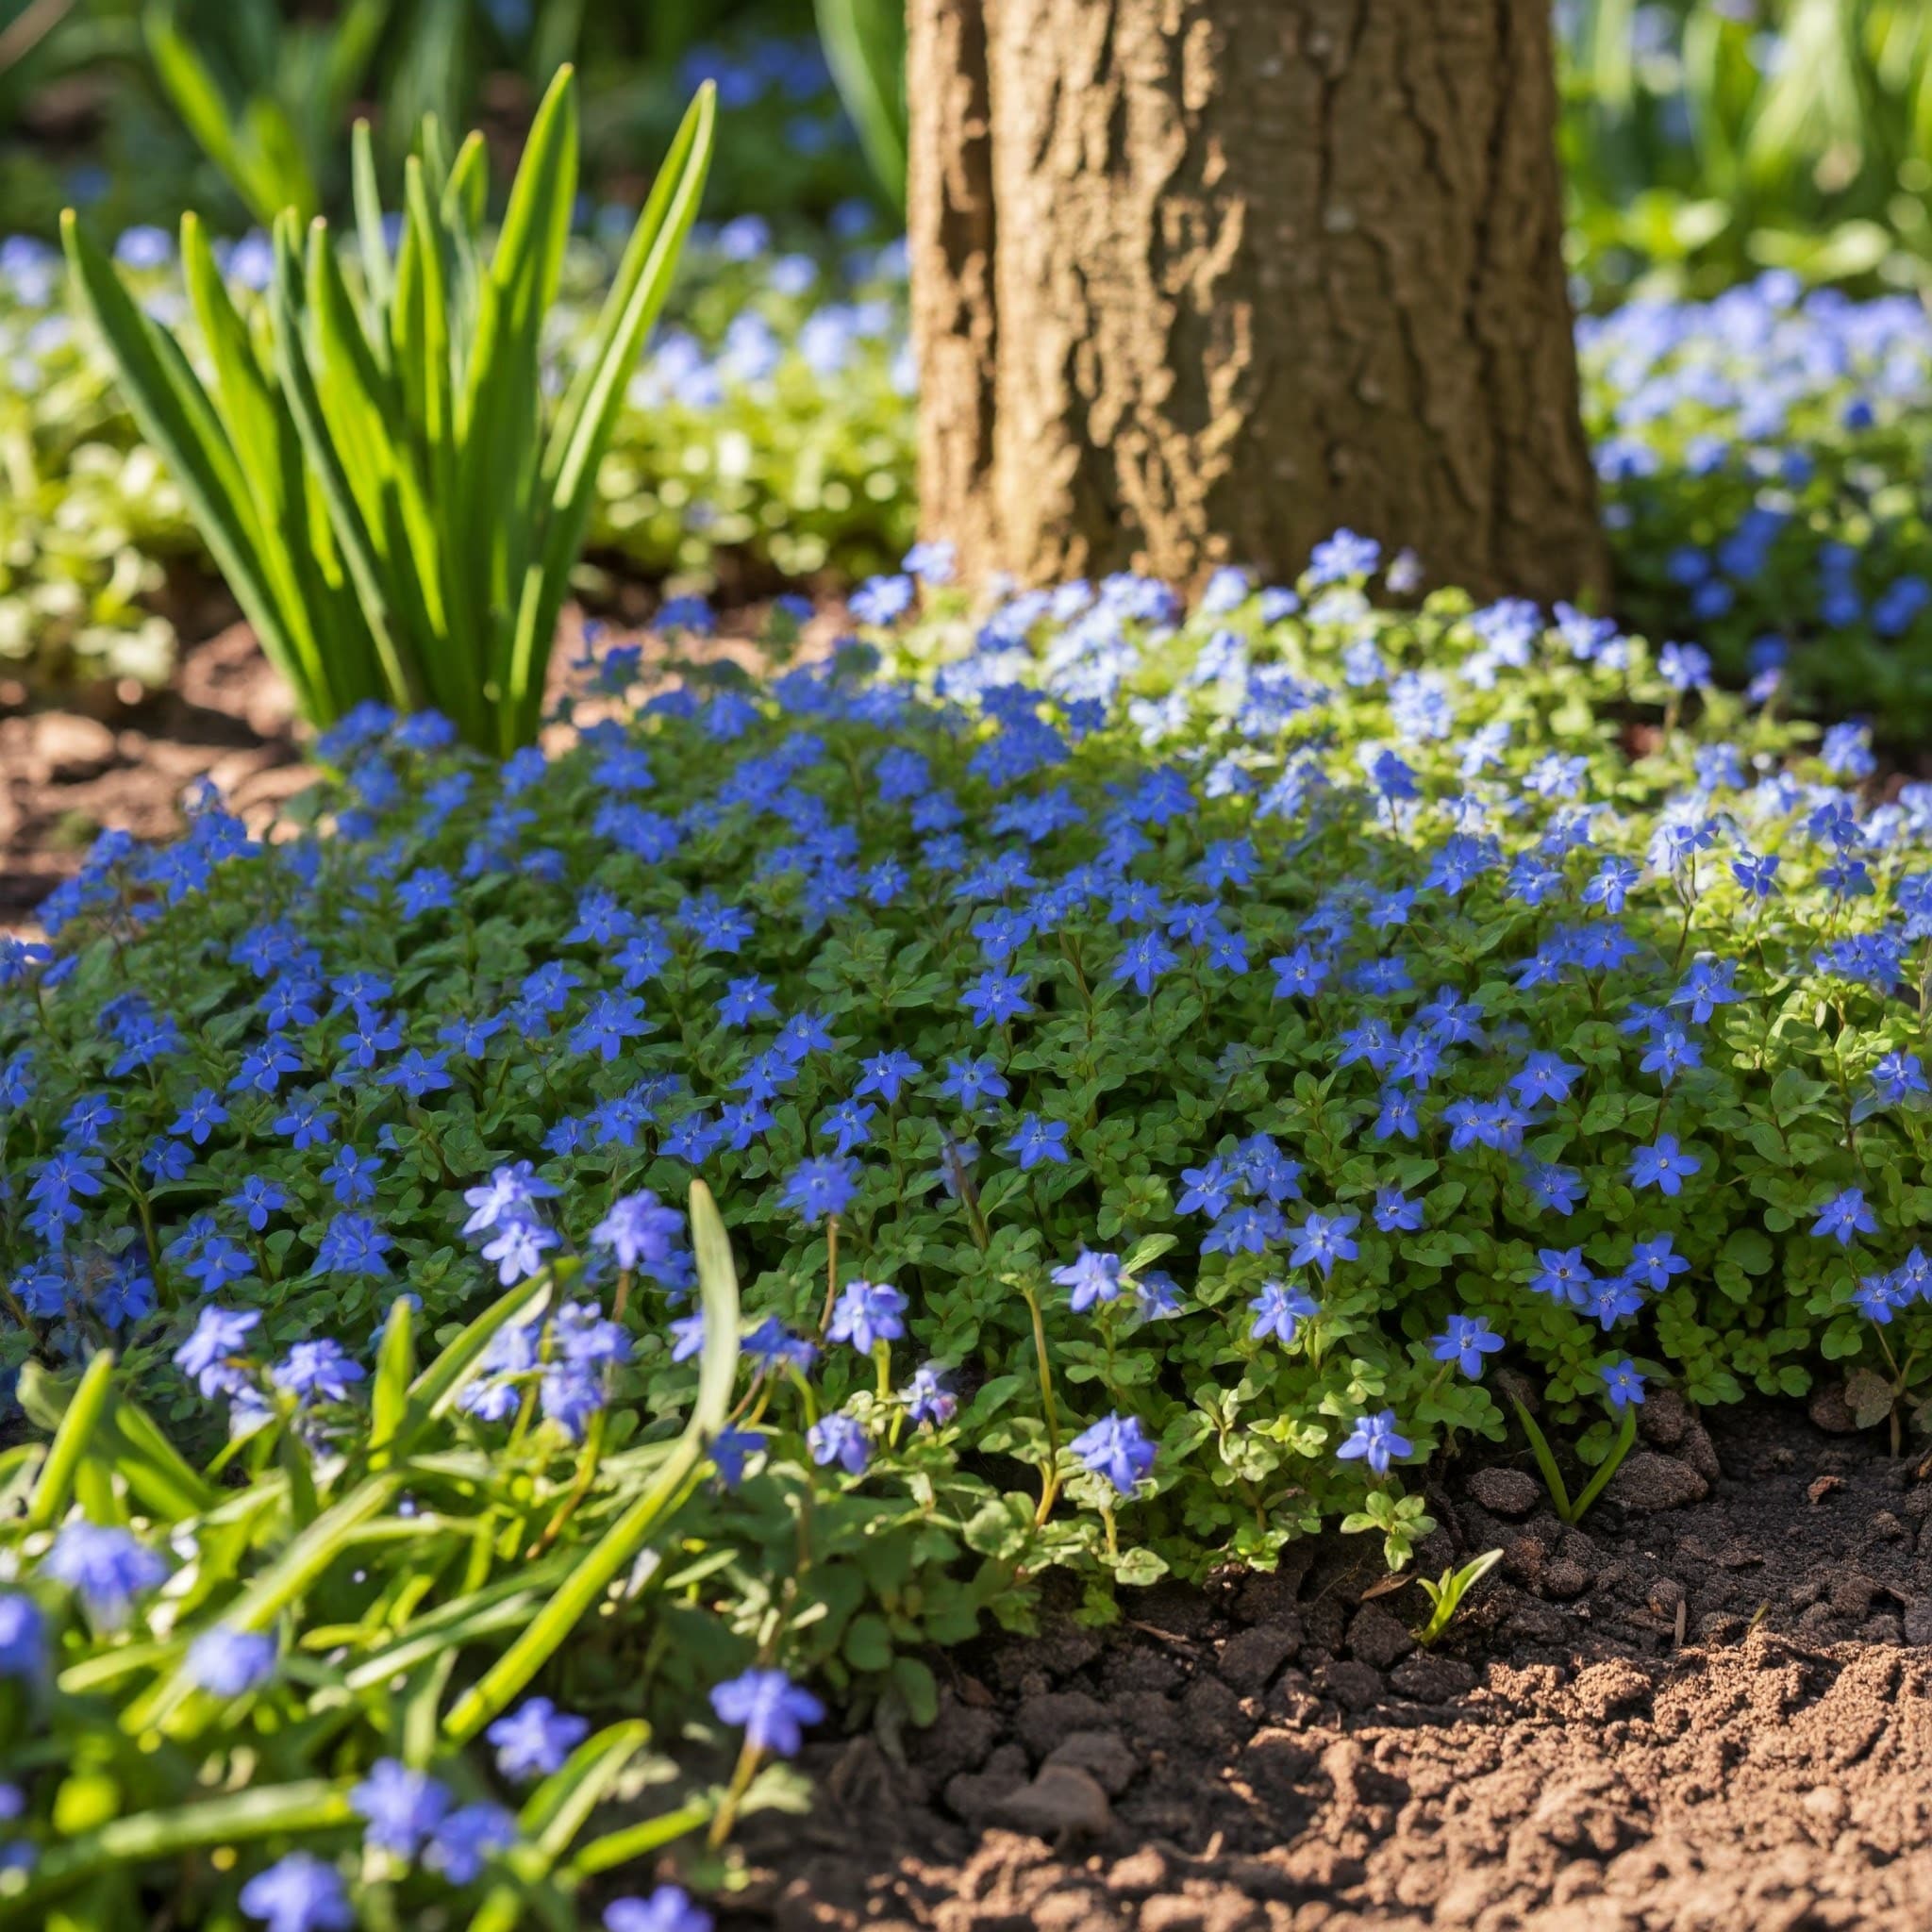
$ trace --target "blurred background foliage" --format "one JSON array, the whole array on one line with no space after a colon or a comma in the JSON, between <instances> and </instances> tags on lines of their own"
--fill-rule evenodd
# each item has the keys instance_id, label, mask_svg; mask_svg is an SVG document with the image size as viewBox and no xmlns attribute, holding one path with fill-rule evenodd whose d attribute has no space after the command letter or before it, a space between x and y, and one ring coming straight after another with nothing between
<instances>
[{"instance_id":1,"label":"blurred background foliage","mask_svg":"<svg viewBox=\"0 0 1932 1932\"><path fill-rule=\"evenodd\" d=\"M1560 0L1556 8L1565 107L1561 145L1571 198L1573 260L1591 307L1634 294L1713 294L1762 269L1788 269L1813 282L1923 290L1932 285L1932 7L1920 0Z\"/></svg>"},{"instance_id":2,"label":"blurred background foliage","mask_svg":"<svg viewBox=\"0 0 1932 1932\"><path fill-rule=\"evenodd\" d=\"M48 234L63 201L93 202L104 226L173 223L189 205L233 227L261 218L266 199L339 207L343 131L353 114L371 114L394 158L423 112L490 129L506 176L529 109L558 62L575 58L584 72L591 182L597 199L636 203L642 158L660 150L696 78L718 78L727 116L708 209L720 219L753 210L777 225L822 224L841 202L863 194L891 208L904 193L903 10L895 0L0 0L0 199L13 229ZM1768 267L1865 292L1932 286L1932 6L1925 0L1555 0L1574 261L1585 304L1601 308L1633 294L1709 295Z\"/></svg>"},{"instance_id":3,"label":"blurred background foliage","mask_svg":"<svg viewBox=\"0 0 1932 1932\"><path fill-rule=\"evenodd\" d=\"M235 240L223 261L243 296L266 275L261 216L281 204L341 210L349 120L368 115L392 188L406 137L425 112L487 132L498 184L507 183L540 91L562 59L578 64L584 107L584 192L551 354L564 362L694 86L718 83L721 125L705 214L658 339L635 375L602 479L585 593L633 612L638 583L751 597L791 582L826 588L893 564L913 530L913 414L900 234L905 142L902 0L0 0L0 682L165 678L181 613L208 570L175 490L138 437L45 247L63 204L79 203L165 319L184 317L171 236L186 207ZM1597 450L1623 615L1655 636L1699 635L1737 678L1788 657L1795 691L1932 724L1932 0L1554 0L1586 415Z\"/></svg>"}]
</instances>

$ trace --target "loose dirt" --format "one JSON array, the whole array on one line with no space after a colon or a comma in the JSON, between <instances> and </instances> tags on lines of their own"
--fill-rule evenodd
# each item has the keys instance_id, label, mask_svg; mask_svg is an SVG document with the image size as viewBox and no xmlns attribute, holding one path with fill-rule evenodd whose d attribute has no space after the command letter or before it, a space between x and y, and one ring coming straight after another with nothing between
<instances>
[{"instance_id":1,"label":"loose dirt","mask_svg":"<svg viewBox=\"0 0 1932 1932\"><path fill-rule=\"evenodd\" d=\"M1038 1639L991 1641L951 1655L940 1722L890 1746L874 1735L812 1745L806 1759L821 1793L809 1818L751 1820L752 1884L720 1918L727 1928L937 1927L941 1932L1198 1932L1467 1926L1489 1932L1792 1932L1801 1927L1913 1928L1932 1922L1932 1472L1885 1457L1882 1437L1828 1435L1793 1408L1755 1407L1698 1424L1668 1395L1654 1399L1641 1452L1580 1530L1559 1524L1526 1466L1451 1474L1431 1505L1441 1524L1419 1569L1496 1547L1506 1557L1434 1653L1415 1649L1421 1591L1372 1596L1379 1555L1362 1540L1335 1537L1294 1556L1280 1574L1144 1592L1113 1629L1091 1631L1050 1610Z\"/></svg>"}]
</instances>

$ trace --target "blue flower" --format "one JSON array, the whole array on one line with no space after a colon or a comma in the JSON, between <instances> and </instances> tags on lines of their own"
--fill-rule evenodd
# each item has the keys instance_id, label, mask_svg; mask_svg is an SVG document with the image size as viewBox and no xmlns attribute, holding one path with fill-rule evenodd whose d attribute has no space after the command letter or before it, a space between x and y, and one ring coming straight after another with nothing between
<instances>
[{"instance_id":1,"label":"blue flower","mask_svg":"<svg viewBox=\"0 0 1932 1932\"><path fill-rule=\"evenodd\" d=\"M712 1462L724 1488L728 1490L736 1489L742 1480L751 1457L762 1452L765 1446L763 1435L758 1431L726 1428L713 1438L709 1446Z\"/></svg>"},{"instance_id":2,"label":"blue flower","mask_svg":"<svg viewBox=\"0 0 1932 1932\"><path fill-rule=\"evenodd\" d=\"M836 1463L849 1474L858 1475L863 1474L870 1459L871 1446L863 1427L855 1418L840 1412L833 1412L822 1418L808 1430L808 1444L813 1462L823 1468Z\"/></svg>"},{"instance_id":3,"label":"blue flower","mask_svg":"<svg viewBox=\"0 0 1932 1932\"><path fill-rule=\"evenodd\" d=\"M1689 1272L1690 1263L1674 1253L1673 1236L1666 1234L1634 1241L1629 1273L1631 1277L1655 1292L1662 1292L1674 1275Z\"/></svg>"},{"instance_id":4,"label":"blue flower","mask_svg":"<svg viewBox=\"0 0 1932 1932\"><path fill-rule=\"evenodd\" d=\"M366 1378L367 1370L351 1358L333 1340L324 1339L294 1343L285 1357L271 1368L270 1376L275 1386L295 1398L304 1407L319 1402L343 1403L349 1399L352 1386Z\"/></svg>"},{"instance_id":5,"label":"blue flower","mask_svg":"<svg viewBox=\"0 0 1932 1932\"><path fill-rule=\"evenodd\" d=\"M1306 577L1308 584L1316 586L1369 576L1378 567L1381 556L1381 543L1343 527L1314 546Z\"/></svg>"},{"instance_id":6,"label":"blue flower","mask_svg":"<svg viewBox=\"0 0 1932 1932\"><path fill-rule=\"evenodd\" d=\"M205 1088L198 1091L182 1109L169 1129L169 1133L190 1137L197 1148L206 1145L214 1127L227 1123L230 1115L213 1090Z\"/></svg>"},{"instance_id":7,"label":"blue flower","mask_svg":"<svg viewBox=\"0 0 1932 1932\"><path fill-rule=\"evenodd\" d=\"M823 1703L779 1670L752 1669L711 1689L710 1704L720 1722L743 1728L745 1745L749 1749L791 1757L802 1745L802 1727L822 1722L825 1714Z\"/></svg>"},{"instance_id":8,"label":"blue flower","mask_svg":"<svg viewBox=\"0 0 1932 1932\"><path fill-rule=\"evenodd\" d=\"M1070 1446L1088 1473L1105 1477L1122 1497L1132 1497L1152 1470L1158 1454L1155 1443L1148 1439L1139 1417L1110 1413L1076 1437Z\"/></svg>"},{"instance_id":9,"label":"blue flower","mask_svg":"<svg viewBox=\"0 0 1932 1932\"><path fill-rule=\"evenodd\" d=\"M894 1050L861 1061L862 1076L853 1091L855 1100L875 1092L890 1106L895 1104L906 1086L918 1077L923 1070L920 1062L902 1051Z\"/></svg>"},{"instance_id":10,"label":"blue flower","mask_svg":"<svg viewBox=\"0 0 1932 1932\"><path fill-rule=\"evenodd\" d=\"M1841 1246L1850 1247L1860 1233L1876 1233L1877 1224L1867 1204L1862 1190L1854 1188L1844 1191L1824 1205L1810 1231L1814 1237L1836 1240Z\"/></svg>"},{"instance_id":11,"label":"blue flower","mask_svg":"<svg viewBox=\"0 0 1932 1932\"><path fill-rule=\"evenodd\" d=\"M344 1142L322 1172L320 1179L331 1188L337 1201L349 1206L374 1200L375 1193L375 1177L381 1170L381 1161L374 1155L363 1156Z\"/></svg>"},{"instance_id":12,"label":"blue flower","mask_svg":"<svg viewBox=\"0 0 1932 1932\"><path fill-rule=\"evenodd\" d=\"M1008 1097L1010 1089L991 1058L950 1058L945 1064L945 1076L936 1089L941 1096L955 1100L966 1111L974 1111L986 1101Z\"/></svg>"},{"instance_id":13,"label":"blue flower","mask_svg":"<svg viewBox=\"0 0 1932 1932\"><path fill-rule=\"evenodd\" d=\"M1700 1171L1702 1163L1694 1157L1681 1152L1675 1136L1662 1133L1654 1145L1638 1147L1633 1155L1629 1172L1633 1187L1639 1189L1656 1186L1669 1198L1681 1194L1683 1179Z\"/></svg>"},{"instance_id":14,"label":"blue flower","mask_svg":"<svg viewBox=\"0 0 1932 1932\"><path fill-rule=\"evenodd\" d=\"M1504 1340L1493 1332L1485 1318L1456 1316L1450 1318L1444 1332L1431 1339L1431 1354L1438 1362L1456 1362L1462 1374L1474 1379L1481 1378L1484 1356L1502 1350Z\"/></svg>"},{"instance_id":15,"label":"blue flower","mask_svg":"<svg viewBox=\"0 0 1932 1932\"><path fill-rule=\"evenodd\" d=\"M395 1757L384 1757L374 1763L366 1778L350 1790L350 1805L365 1822L365 1840L370 1846L409 1860L452 1809L452 1797L448 1788L424 1771L410 1768Z\"/></svg>"},{"instance_id":16,"label":"blue flower","mask_svg":"<svg viewBox=\"0 0 1932 1932\"><path fill-rule=\"evenodd\" d=\"M492 1722L484 1735L496 1749L496 1766L505 1778L519 1782L552 1774L560 1770L572 1752L589 1735L590 1724L583 1718L559 1712L550 1697L538 1696L525 1699L515 1710Z\"/></svg>"},{"instance_id":17,"label":"blue flower","mask_svg":"<svg viewBox=\"0 0 1932 1932\"><path fill-rule=\"evenodd\" d=\"M347 1212L337 1214L329 1223L318 1247L314 1272L325 1275L371 1276L380 1278L389 1273L384 1257L394 1243L388 1233L364 1215Z\"/></svg>"},{"instance_id":18,"label":"blue flower","mask_svg":"<svg viewBox=\"0 0 1932 1932\"><path fill-rule=\"evenodd\" d=\"M788 1176L781 1197L781 1204L811 1224L844 1212L856 1193L859 1179L858 1163L850 1158L807 1158Z\"/></svg>"},{"instance_id":19,"label":"blue flower","mask_svg":"<svg viewBox=\"0 0 1932 1932\"><path fill-rule=\"evenodd\" d=\"M603 1918L604 1932L714 1932L712 1916L693 1904L685 1890L672 1883L657 1887L647 1897L625 1896L614 1900L605 1907Z\"/></svg>"},{"instance_id":20,"label":"blue flower","mask_svg":"<svg viewBox=\"0 0 1932 1932\"><path fill-rule=\"evenodd\" d=\"M97 1629L116 1631L127 1624L136 1598L158 1587L168 1576L168 1564L124 1528L99 1526L77 1519L64 1525L41 1565L43 1574L74 1589Z\"/></svg>"},{"instance_id":21,"label":"blue flower","mask_svg":"<svg viewBox=\"0 0 1932 1932\"><path fill-rule=\"evenodd\" d=\"M1053 1271L1051 1280L1069 1289L1071 1308L1077 1313L1085 1313L1097 1302L1114 1303L1122 1292L1122 1262L1115 1254L1089 1250L1083 1243L1074 1260Z\"/></svg>"},{"instance_id":22,"label":"blue flower","mask_svg":"<svg viewBox=\"0 0 1932 1932\"><path fill-rule=\"evenodd\" d=\"M335 1867L309 1854L293 1851L249 1880L239 1892L240 1907L247 1917L264 1922L268 1932L349 1932L357 1918L341 1878Z\"/></svg>"},{"instance_id":23,"label":"blue flower","mask_svg":"<svg viewBox=\"0 0 1932 1932\"><path fill-rule=\"evenodd\" d=\"M827 1334L832 1341L846 1342L868 1356L877 1344L900 1339L905 1333L904 1318L908 1304L904 1294L889 1285L856 1279L845 1285L836 1300Z\"/></svg>"},{"instance_id":24,"label":"blue flower","mask_svg":"<svg viewBox=\"0 0 1932 1932\"><path fill-rule=\"evenodd\" d=\"M0 1593L0 1677L32 1682L41 1676L46 1662L45 1626L43 1615L32 1598L18 1592Z\"/></svg>"},{"instance_id":25,"label":"blue flower","mask_svg":"<svg viewBox=\"0 0 1932 1932\"><path fill-rule=\"evenodd\" d=\"M256 1310L229 1310L210 1304L202 1308L193 1331L174 1356L175 1364L195 1382L202 1396L210 1399L232 1391L241 1375L231 1359L239 1355L260 1320Z\"/></svg>"},{"instance_id":26,"label":"blue flower","mask_svg":"<svg viewBox=\"0 0 1932 1932\"><path fill-rule=\"evenodd\" d=\"M1358 1244L1350 1238L1360 1218L1352 1211L1327 1215L1312 1211L1304 1223L1292 1232L1291 1266L1318 1266L1325 1279L1338 1260L1355 1259L1358 1255Z\"/></svg>"},{"instance_id":27,"label":"blue flower","mask_svg":"<svg viewBox=\"0 0 1932 1932\"><path fill-rule=\"evenodd\" d=\"M1131 983L1141 995L1150 997L1157 978L1178 963L1178 955L1156 933L1144 933L1128 942L1108 976L1117 982Z\"/></svg>"},{"instance_id":28,"label":"blue flower","mask_svg":"<svg viewBox=\"0 0 1932 1932\"><path fill-rule=\"evenodd\" d=\"M643 1272L666 1287L684 1287L691 1273L690 1257L680 1250L685 1221L678 1211L661 1203L651 1190L640 1190L614 1202L608 1213L591 1230L591 1245L612 1251L621 1269Z\"/></svg>"},{"instance_id":29,"label":"blue flower","mask_svg":"<svg viewBox=\"0 0 1932 1932\"><path fill-rule=\"evenodd\" d=\"M1620 1413L1634 1403L1641 1404L1644 1398L1644 1378L1626 1358L1610 1363L1601 1371L1607 1397L1613 1408Z\"/></svg>"},{"instance_id":30,"label":"blue flower","mask_svg":"<svg viewBox=\"0 0 1932 1932\"><path fill-rule=\"evenodd\" d=\"M1358 1417L1351 1434L1337 1449L1338 1457L1345 1460L1361 1459L1378 1476L1386 1475L1392 1460L1413 1454L1412 1442L1398 1433L1396 1417L1392 1409Z\"/></svg>"},{"instance_id":31,"label":"blue flower","mask_svg":"<svg viewBox=\"0 0 1932 1932\"><path fill-rule=\"evenodd\" d=\"M1067 1164L1072 1159L1067 1146L1068 1125L1063 1122L1042 1122L1037 1114L1029 1112L1022 1116L1015 1132L1002 1146L1002 1151L1016 1156L1022 1172L1027 1172L1043 1163Z\"/></svg>"},{"instance_id":32,"label":"blue flower","mask_svg":"<svg viewBox=\"0 0 1932 1932\"><path fill-rule=\"evenodd\" d=\"M921 1366L897 1395L914 1424L939 1428L950 1420L958 1408L958 1397L944 1381L942 1373L937 1365L929 1363Z\"/></svg>"},{"instance_id":33,"label":"blue flower","mask_svg":"<svg viewBox=\"0 0 1932 1932\"><path fill-rule=\"evenodd\" d=\"M1424 1204L1410 1197L1399 1188L1384 1187L1377 1191L1374 1218L1376 1225L1381 1232L1414 1231L1423 1226Z\"/></svg>"},{"instance_id":34,"label":"blue flower","mask_svg":"<svg viewBox=\"0 0 1932 1932\"><path fill-rule=\"evenodd\" d=\"M197 1685L216 1695L233 1699L267 1682L275 1674L277 1652L275 1639L263 1633L238 1631L219 1623L199 1634L189 1646L186 1661L187 1674Z\"/></svg>"},{"instance_id":35,"label":"blue flower","mask_svg":"<svg viewBox=\"0 0 1932 1932\"><path fill-rule=\"evenodd\" d=\"M274 1182L257 1174L249 1174L235 1192L223 1202L224 1208L234 1208L258 1235L269 1224L269 1217L288 1206L288 1194Z\"/></svg>"},{"instance_id":36,"label":"blue flower","mask_svg":"<svg viewBox=\"0 0 1932 1932\"><path fill-rule=\"evenodd\" d=\"M434 1827L424 1856L425 1865L441 1874L451 1885L469 1886L480 1876L491 1855L508 1849L517 1841L517 1822L513 1815L499 1805L485 1801L469 1804L452 1811Z\"/></svg>"},{"instance_id":37,"label":"blue flower","mask_svg":"<svg viewBox=\"0 0 1932 1932\"><path fill-rule=\"evenodd\" d=\"M1024 997L1025 982L1024 977L988 971L969 986L961 996L961 1004L977 1024L984 1026L1002 1024L1010 1019L1033 1011L1032 1004Z\"/></svg>"},{"instance_id":38,"label":"blue flower","mask_svg":"<svg viewBox=\"0 0 1932 1932\"><path fill-rule=\"evenodd\" d=\"M480 1252L484 1259L496 1263L499 1284L505 1288L533 1276L544 1266L543 1254L558 1245L559 1236L527 1212L500 1218Z\"/></svg>"},{"instance_id":39,"label":"blue flower","mask_svg":"<svg viewBox=\"0 0 1932 1932\"><path fill-rule=\"evenodd\" d=\"M1247 1305L1256 1318L1251 1333L1256 1341L1275 1336L1285 1347L1294 1341L1301 1321L1313 1319L1319 1312L1317 1305L1307 1293L1276 1280L1264 1283L1258 1295Z\"/></svg>"},{"instance_id":40,"label":"blue flower","mask_svg":"<svg viewBox=\"0 0 1932 1932\"><path fill-rule=\"evenodd\" d=\"M1932 1092L1922 1061L1915 1056L1899 1050L1882 1056L1873 1068L1874 1082L1880 1098L1889 1105L1898 1104L1909 1094Z\"/></svg>"}]
</instances>

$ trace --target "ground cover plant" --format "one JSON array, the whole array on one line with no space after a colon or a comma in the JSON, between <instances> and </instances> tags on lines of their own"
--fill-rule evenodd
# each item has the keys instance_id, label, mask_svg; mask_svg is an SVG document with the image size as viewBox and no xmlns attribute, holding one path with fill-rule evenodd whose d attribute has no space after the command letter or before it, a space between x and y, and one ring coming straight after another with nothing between
<instances>
[{"instance_id":1,"label":"ground cover plant","mask_svg":"<svg viewBox=\"0 0 1932 1932\"><path fill-rule=\"evenodd\" d=\"M929 1708L919 1646L1026 1609L1021 1575L1069 1566L1104 1621L1121 1586L1275 1558L1326 1521L1374 1538L1397 1566L1429 1524L1416 1475L1430 1457L1532 1413L1574 1516L1658 1383L1709 1404L1843 1374L1858 1419L1904 1437L1924 1397L1928 797L1916 786L1880 803L1862 731L1812 732L1713 687L1696 646L1648 647L1598 620L1437 595L1418 616L1376 611L1360 592L1375 547L1343 533L1293 591L1223 575L1192 614L1141 579L1016 597L974 622L932 549L857 600L874 644L758 688L714 676L630 704L636 647L599 658L572 748L484 764L436 716L358 712L320 747L344 774L291 840L256 846L212 798L173 848L109 837L45 909L49 946L8 944L4 1019L8 1349L58 1370L106 1345L170 1437L209 1442L258 1406L196 1385L194 1337L229 1321L299 1414L375 1376L400 1303L441 1341L506 1289L583 1263L613 1364L610 1403L651 1441L688 1413L691 1357L709 1339L662 1205L708 1179L740 1257L749 1387L709 1452L744 1518L690 1540L717 1554L691 1602L845 1690ZM530 1398L569 1437L596 1427L569 1387ZM52 1591L61 1567L39 1547L26 1575Z\"/></svg>"},{"instance_id":2,"label":"ground cover plant","mask_svg":"<svg viewBox=\"0 0 1932 1932\"><path fill-rule=\"evenodd\" d=\"M1564 104L1560 139L1569 201L1568 257L1591 307L1607 308L1630 292L1674 296L1717 293L1767 266L1794 271L1810 282L1924 289L1932 275L1932 171L1925 155L1926 101L1932 97L1932 23L1908 0L1568 0L1554 11Z\"/></svg>"}]
</instances>

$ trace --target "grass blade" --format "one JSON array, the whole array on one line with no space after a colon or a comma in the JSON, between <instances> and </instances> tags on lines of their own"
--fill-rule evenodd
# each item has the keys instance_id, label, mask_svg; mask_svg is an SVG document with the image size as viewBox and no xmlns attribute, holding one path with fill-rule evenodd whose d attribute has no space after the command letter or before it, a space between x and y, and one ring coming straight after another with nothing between
<instances>
[{"instance_id":1,"label":"grass blade","mask_svg":"<svg viewBox=\"0 0 1932 1932\"><path fill-rule=\"evenodd\" d=\"M541 562L523 583L504 692L513 711L505 750L534 734L551 641L590 517L597 473L645 337L667 294L683 245L702 199L715 138L715 88L708 81L691 103L625 251L578 376L568 393L544 455L541 488L545 517Z\"/></svg>"},{"instance_id":2,"label":"grass blade","mask_svg":"<svg viewBox=\"0 0 1932 1932\"><path fill-rule=\"evenodd\" d=\"M383 1449L398 1432L408 1407L409 1386L416 1370L410 1303L400 1295L392 1304L383 1332L372 1391L369 1445L372 1451Z\"/></svg>"}]
</instances>

